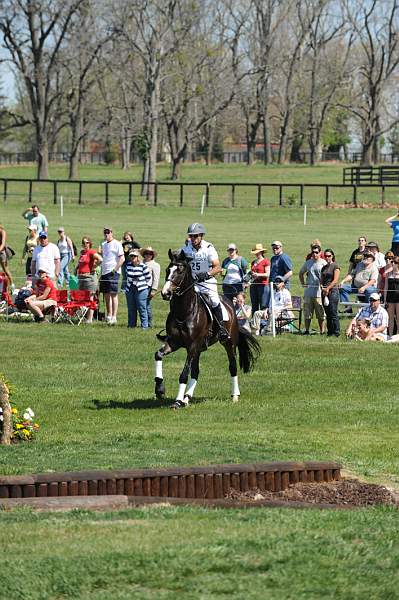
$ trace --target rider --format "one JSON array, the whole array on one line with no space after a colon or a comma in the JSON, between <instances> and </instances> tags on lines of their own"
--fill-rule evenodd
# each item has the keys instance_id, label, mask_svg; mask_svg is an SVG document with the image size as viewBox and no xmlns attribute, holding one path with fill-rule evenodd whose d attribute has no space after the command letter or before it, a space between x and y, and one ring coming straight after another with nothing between
<instances>
[{"instance_id":1,"label":"rider","mask_svg":"<svg viewBox=\"0 0 399 600\"><path fill-rule=\"evenodd\" d=\"M222 271L218 255L216 250L212 244L204 240L205 229L203 225L199 223L192 223L188 228L187 232L188 240L182 249L186 256L191 259L191 266L193 278L196 282L195 291L209 296L210 301L214 318L219 327L219 331L218 336L220 341L225 341L229 339L229 335L223 324L223 318L222 309L218 292L215 276Z\"/></svg>"}]
</instances>

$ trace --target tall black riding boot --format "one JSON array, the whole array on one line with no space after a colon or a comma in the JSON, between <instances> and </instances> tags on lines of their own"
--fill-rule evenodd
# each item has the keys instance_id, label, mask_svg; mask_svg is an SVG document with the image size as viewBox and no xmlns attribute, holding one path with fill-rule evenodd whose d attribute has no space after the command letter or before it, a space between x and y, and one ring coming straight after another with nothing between
<instances>
[{"instance_id":1,"label":"tall black riding boot","mask_svg":"<svg viewBox=\"0 0 399 600\"><path fill-rule=\"evenodd\" d=\"M229 334L224 326L223 321L223 317L221 305L220 304L217 306L212 308L213 315L219 329L218 334L218 339L222 342L226 341L230 338Z\"/></svg>"}]
</instances>

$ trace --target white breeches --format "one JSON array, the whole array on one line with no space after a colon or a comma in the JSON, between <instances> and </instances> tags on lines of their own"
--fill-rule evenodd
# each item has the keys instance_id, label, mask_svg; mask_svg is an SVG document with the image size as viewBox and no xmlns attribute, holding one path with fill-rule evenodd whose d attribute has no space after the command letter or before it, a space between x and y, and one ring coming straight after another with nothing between
<instances>
[{"instance_id":1,"label":"white breeches","mask_svg":"<svg viewBox=\"0 0 399 600\"><path fill-rule=\"evenodd\" d=\"M217 283L215 278L211 278L204 282L199 283L195 284L195 291L204 294L208 295L210 299L213 308L220 304L220 299L217 288Z\"/></svg>"}]
</instances>

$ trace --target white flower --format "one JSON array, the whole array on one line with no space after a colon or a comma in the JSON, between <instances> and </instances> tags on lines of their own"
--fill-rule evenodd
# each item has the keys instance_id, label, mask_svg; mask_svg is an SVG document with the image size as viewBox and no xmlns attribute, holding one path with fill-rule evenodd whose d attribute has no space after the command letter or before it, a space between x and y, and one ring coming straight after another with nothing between
<instances>
[{"instance_id":1,"label":"white flower","mask_svg":"<svg viewBox=\"0 0 399 600\"><path fill-rule=\"evenodd\" d=\"M30 409L32 408L27 408L24 414L23 413L23 418L27 421L32 421L32 420L34 416L34 412Z\"/></svg>"}]
</instances>

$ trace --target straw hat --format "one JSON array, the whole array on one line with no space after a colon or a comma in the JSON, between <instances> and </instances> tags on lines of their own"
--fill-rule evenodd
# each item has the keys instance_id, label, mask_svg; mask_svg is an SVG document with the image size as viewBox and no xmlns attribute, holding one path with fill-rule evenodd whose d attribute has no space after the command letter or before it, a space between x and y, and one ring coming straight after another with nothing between
<instances>
[{"instance_id":1,"label":"straw hat","mask_svg":"<svg viewBox=\"0 0 399 600\"><path fill-rule=\"evenodd\" d=\"M152 253L154 258L157 256L157 252L150 246L142 248L140 250L141 255L144 256L144 253Z\"/></svg>"},{"instance_id":2,"label":"straw hat","mask_svg":"<svg viewBox=\"0 0 399 600\"><path fill-rule=\"evenodd\" d=\"M251 254L257 254L261 252L266 252L266 250L261 243L257 243L253 249L251 250Z\"/></svg>"}]
</instances>

